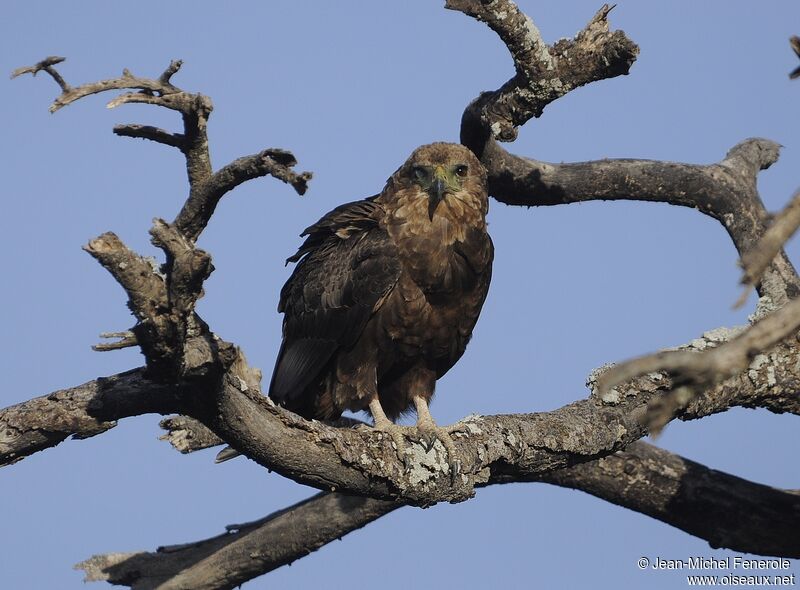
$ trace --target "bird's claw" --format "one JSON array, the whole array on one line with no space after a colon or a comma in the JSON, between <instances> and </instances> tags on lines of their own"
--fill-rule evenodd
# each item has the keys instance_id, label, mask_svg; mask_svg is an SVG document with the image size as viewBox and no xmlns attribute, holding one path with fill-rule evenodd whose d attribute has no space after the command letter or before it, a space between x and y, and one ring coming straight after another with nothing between
<instances>
[{"instance_id":1,"label":"bird's claw","mask_svg":"<svg viewBox=\"0 0 800 590\"><path fill-rule=\"evenodd\" d=\"M378 423L373 429L388 435L391 439L397 455L403 465L403 471L407 476L413 469L412 454L407 452L407 446L406 437L417 440L427 453L433 450L437 441L441 443L445 450L449 472L450 485L454 485L462 471L462 463L457 457L455 446L447 428L440 427L434 424L419 424L415 427L400 426L387 421L387 423Z\"/></svg>"},{"instance_id":2,"label":"bird's claw","mask_svg":"<svg viewBox=\"0 0 800 590\"><path fill-rule=\"evenodd\" d=\"M391 438L396 453L398 457L403 464L404 474L410 473L412 467L409 455L406 452L406 446L404 431L404 427L395 424L387 421L387 423L380 423L375 425L373 429L386 434Z\"/></svg>"},{"instance_id":3,"label":"bird's claw","mask_svg":"<svg viewBox=\"0 0 800 590\"><path fill-rule=\"evenodd\" d=\"M416 425L420 436L420 442L427 452L431 451L438 440L444 447L446 452L449 469L450 482L453 486L461 473L462 467L461 462L457 457L455 446L447 428L440 427L434 424L422 424Z\"/></svg>"}]
</instances>

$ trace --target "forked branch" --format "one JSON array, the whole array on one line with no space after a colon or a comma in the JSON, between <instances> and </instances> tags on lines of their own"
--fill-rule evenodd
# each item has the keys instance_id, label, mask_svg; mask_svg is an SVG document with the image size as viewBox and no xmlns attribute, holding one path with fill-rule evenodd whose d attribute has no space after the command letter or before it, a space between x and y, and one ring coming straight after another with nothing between
<instances>
[{"instance_id":1,"label":"forked branch","mask_svg":"<svg viewBox=\"0 0 800 590\"><path fill-rule=\"evenodd\" d=\"M19 68L12 73L12 78L28 73L34 75L41 71L47 72L63 90L50 107L50 111L54 112L82 98L107 91L128 90L107 103L110 109L126 103L141 103L164 107L181 113L184 127L183 133L174 133L148 125L128 124L115 126L114 131L119 136L146 139L180 149L185 157L190 190L189 198L173 223L188 240L196 241L208 222L222 196L246 180L269 175L289 184L301 195L307 190L307 184L311 177L309 172L296 173L291 169L298 163L290 152L275 148L267 149L257 154L241 158L224 167L215 174L212 167L208 144L207 125L213 106L211 99L199 93L189 93L174 85L171 79L182 67L182 60L173 60L161 75L155 79L136 76L126 69L119 78L108 79L73 87L68 84L53 66L64 61L63 57L49 57L33 66Z\"/></svg>"}]
</instances>

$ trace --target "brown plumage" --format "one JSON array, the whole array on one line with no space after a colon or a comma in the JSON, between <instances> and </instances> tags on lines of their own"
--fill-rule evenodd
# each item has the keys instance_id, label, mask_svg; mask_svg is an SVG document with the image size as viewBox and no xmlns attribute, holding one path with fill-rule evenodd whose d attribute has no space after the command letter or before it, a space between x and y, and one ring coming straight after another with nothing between
<instances>
[{"instance_id":1,"label":"brown plumage","mask_svg":"<svg viewBox=\"0 0 800 590\"><path fill-rule=\"evenodd\" d=\"M276 402L305 417L326 420L338 418L344 411L370 410L377 428L390 432L398 440L401 429L390 422L415 404L419 428L431 443L437 437L452 453L452 440L431 419L427 405L434 392L435 382L460 359L470 338L489 287L494 249L484 222L488 207L486 172L470 150L457 144L436 143L419 147L389 179L383 191L376 196L337 207L301 234L308 237L290 261L298 264L281 292L279 311L284 312L283 339L268 393Z\"/></svg>"}]
</instances>

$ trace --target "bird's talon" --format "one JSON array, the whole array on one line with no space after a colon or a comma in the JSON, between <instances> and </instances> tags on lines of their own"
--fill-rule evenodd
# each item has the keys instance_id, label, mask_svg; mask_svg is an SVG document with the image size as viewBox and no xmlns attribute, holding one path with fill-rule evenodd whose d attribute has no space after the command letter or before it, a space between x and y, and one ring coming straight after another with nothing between
<instances>
[{"instance_id":1,"label":"bird's talon","mask_svg":"<svg viewBox=\"0 0 800 590\"><path fill-rule=\"evenodd\" d=\"M455 458L450 464L450 482L451 486L455 485L457 480L461 473L461 461Z\"/></svg>"},{"instance_id":2,"label":"bird's talon","mask_svg":"<svg viewBox=\"0 0 800 590\"><path fill-rule=\"evenodd\" d=\"M436 433L434 432L421 432L420 441L419 441L422 445L426 452L430 452L434 447L437 440Z\"/></svg>"}]
</instances>

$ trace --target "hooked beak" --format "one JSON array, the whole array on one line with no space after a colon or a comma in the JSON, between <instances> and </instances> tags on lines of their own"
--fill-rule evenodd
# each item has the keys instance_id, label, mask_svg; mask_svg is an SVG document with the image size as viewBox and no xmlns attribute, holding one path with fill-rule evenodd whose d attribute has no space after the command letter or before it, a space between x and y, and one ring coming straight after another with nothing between
<instances>
[{"instance_id":1,"label":"hooked beak","mask_svg":"<svg viewBox=\"0 0 800 590\"><path fill-rule=\"evenodd\" d=\"M439 204L444 198L447 187L444 170L438 166L434 174L434 179L428 190L429 202L428 212L429 214L429 219L432 221L435 211Z\"/></svg>"}]
</instances>

